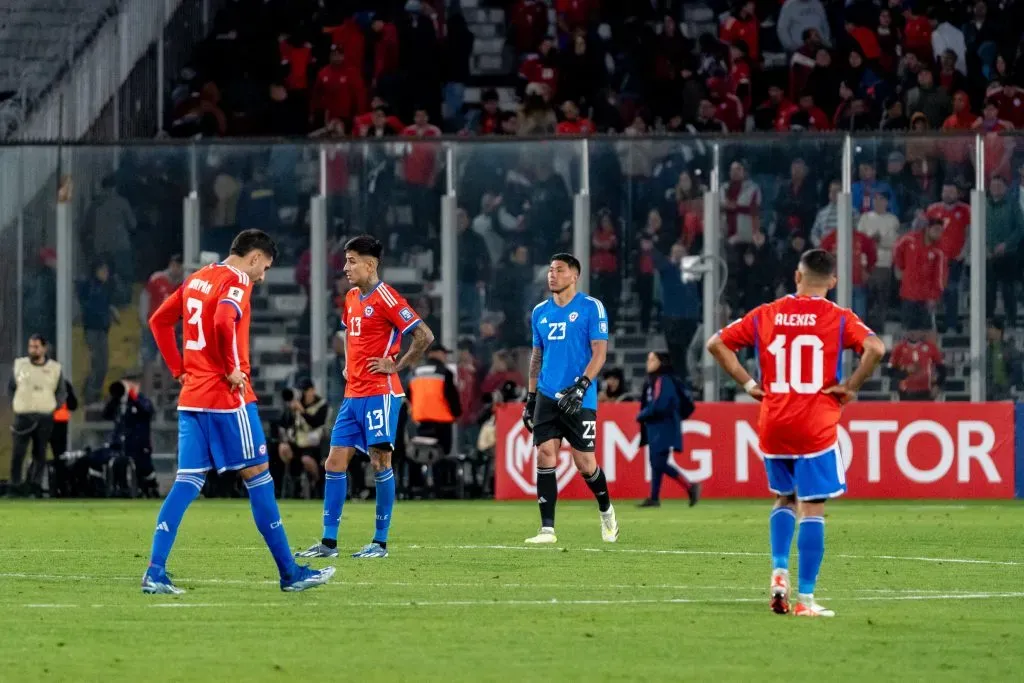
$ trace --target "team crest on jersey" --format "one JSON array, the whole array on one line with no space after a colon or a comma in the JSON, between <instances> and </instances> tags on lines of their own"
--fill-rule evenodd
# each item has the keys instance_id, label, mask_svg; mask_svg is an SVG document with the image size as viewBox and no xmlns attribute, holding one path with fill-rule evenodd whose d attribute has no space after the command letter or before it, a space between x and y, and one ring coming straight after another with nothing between
<instances>
[{"instance_id":1,"label":"team crest on jersey","mask_svg":"<svg viewBox=\"0 0 1024 683\"><path fill-rule=\"evenodd\" d=\"M364 311L364 315L367 317L373 316L372 315L374 311L373 307L369 305L365 307Z\"/></svg>"},{"instance_id":2,"label":"team crest on jersey","mask_svg":"<svg viewBox=\"0 0 1024 683\"><path fill-rule=\"evenodd\" d=\"M569 316L569 321L571 322L575 322L575 321L578 317L578 313L576 312L572 312Z\"/></svg>"},{"instance_id":3,"label":"team crest on jersey","mask_svg":"<svg viewBox=\"0 0 1024 683\"><path fill-rule=\"evenodd\" d=\"M259 448L259 452L261 456L266 455L267 451L267 448L265 444L261 444Z\"/></svg>"},{"instance_id":4,"label":"team crest on jersey","mask_svg":"<svg viewBox=\"0 0 1024 683\"><path fill-rule=\"evenodd\" d=\"M403 308L399 314L402 319L407 322L411 321L414 317L412 312L407 308Z\"/></svg>"}]
</instances>

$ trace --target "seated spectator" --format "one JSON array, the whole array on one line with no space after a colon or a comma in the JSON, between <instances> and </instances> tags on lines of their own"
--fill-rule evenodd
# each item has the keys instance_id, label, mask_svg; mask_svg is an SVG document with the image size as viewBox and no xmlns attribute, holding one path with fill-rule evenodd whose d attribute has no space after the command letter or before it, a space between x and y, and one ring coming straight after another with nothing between
<instances>
[{"instance_id":1,"label":"seated spectator","mask_svg":"<svg viewBox=\"0 0 1024 683\"><path fill-rule=\"evenodd\" d=\"M951 96L954 96L957 92L970 90L970 85L965 74L960 72L956 67L957 58L955 53L951 50L946 50L941 55L939 72L937 78L938 86Z\"/></svg>"},{"instance_id":2,"label":"seated spectator","mask_svg":"<svg viewBox=\"0 0 1024 683\"><path fill-rule=\"evenodd\" d=\"M785 94L785 90L777 83L770 83L767 90L768 98L754 110L755 130L768 131L772 130L779 131L787 130L789 118L799 109Z\"/></svg>"},{"instance_id":3,"label":"seated spectator","mask_svg":"<svg viewBox=\"0 0 1024 683\"><path fill-rule=\"evenodd\" d=\"M531 85L541 86L544 90L546 99L553 100L557 94L560 60L554 41L549 37L544 37L538 44L536 52L527 56L520 66L519 74L521 90L525 93Z\"/></svg>"},{"instance_id":4,"label":"seated spectator","mask_svg":"<svg viewBox=\"0 0 1024 683\"><path fill-rule=\"evenodd\" d=\"M584 136L589 135L594 132L594 128L593 124L589 119L580 116L579 108L575 102L571 100L567 100L562 104L563 120L556 126L556 135L569 135Z\"/></svg>"},{"instance_id":5,"label":"seated spectator","mask_svg":"<svg viewBox=\"0 0 1024 683\"><path fill-rule=\"evenodd\" d=\"M927 320L906 320L907 329L906 338L895 345L890 355L888 369L891 377L896 383L896 390L901 401L930 401L936 398L945 380L946 372L942 351L934 340L929 340L927 336Z\"/></svg>"},{"instance_id":6,"label":"seated spectator","mask_svg":"<svg viewBox=\"0 0 1024 683\"><path fill-rule=\"evenodd\" d=\"M789 76L789 97L794 99L807 89L809 77L816 66L822 65L827 67L831 65L831 56L819 30L814 28L805 28L800 35L800 43L795 47L787 47L787 52L791 53ZM821 54L824 47L824 56Z\"/></svg>"},{"instance_id":7,"label":"seated spectator","mask_svg":"<svg viewBox=\"0 0 1024 683\"><path fill-rule=\"evenodd\" d=\"M807 32L812 30L817 32L821 43L827 46L832 44L831 31L826 11L820 0L785 0L776 25L779 41L787 52L796 52L807 41Z\"/></svg>"},{"instance_id":8,"label":"seated spectator","mask_svg":"<svg viewBox=\"0 0 1024 683\"><path fill-rule=\"evenodd\" d=\"M467 118L467 129L475 135L494 135L500 132L502 117L498 92L493 89L486 89L481 96L481 107L477 110L472 111Z\"/></svg>"},{"instance_id":9,"label":"seated spectator","mask_svg":"<svg viewBox=\"0 0 1024 683\"><path fill-rule=\"evenodd\" d=\"M709 99L703 99L699 102L697 117L691 122L686 125L687 132L695 134L703 133L726 134L729 130L725 123L718 118L715 106Z\"/></svg>"},{"instance_id":10,"label":"seated spectator","mask_svg":"<svg viewBox=\"0 0 1024 683\"><path fill-rule=\"evenodd\" d=\"M918 113L923 113L928 123L930 129L939 129L945 120L952 112L952 98L944 89L936 87L932 68L922 68L918 74L917 86L907 92L907 107L912 116Z\"/></svg>"},{"instance_id":11,"label":"seated spectator","mask_svg":"<svg viewBox=\"0 0 1024 683\"><path fill-rule=\"evenodd\" d=\"M1014 343L1005 339L1005 322L1000 318L989 319L987 330L986 376L987 401L1013 400L1015 390L1019 392L1024 386L1024 362Z\"/></svg>"},{"instance_id":12,"label":"seated spectator","mask_svg":"<svg viewBox=\"0 0 1024 683\"><path fill-rule=\"evenodd\" d=\"M927 226L913 231L900 238L894 246L893 265L900 280L900 297L902 301L901 319L905 321L918 321L919 329L934 330L934 317L938 302L947 286L948 274L947 256L941 247L940 241L944 223L938 219L931 219ZM928 321L927 327L920 321Z\"/></svg>"},{"instance_id":13,"label":"seated spectator","mask_svg":"<svg viewBox=\"0 0 1024 683\"><path fill-rule=\"evenodd\" d=\"M823 110L816 106L814 94L805 93L800 96L798 109L790 114L785 123L785 130L800 131L826 131L831 129L831 123L829 118Z\"/></svg>"},{"instance_id":14,"label":"seated spectator","mask_svg":"<svg viewBox=\"0 0 1024 683\"><path fill-rule=\"evenodd\" d=\"M986 102L991 100L995 103L997 108L996 119L1009 123L1015 130L1024 128L1024 88L1012 85L1005 78L1001 77L990 82L985 92Z\"/></svg>"},{"instance_id":15,"label":"seated spectator","mask_svg":"<svg viewBox=\"0 0 1024 683\"><path fill-rule=\"evenodd\" d=\"M745 44L748 56L756 65L760 60L760 23L756 14L756 2L751 0L733 3L733 9L721 24L719 38L723 43L732 45L739 41Z\"/></svg>"},{"instance_id":16,"label":"seated spectator","mask_svg":"<svg viewBox=\"0 0 1024 683\"><path fill-rule=\"evenodd\" d=\"M604 370L602 374L601 389L598 395L598 402L622 402L635 400L635 397L631 394L622 369L615 367Z\"/></svg>"},{"instance_id":17,"label":"seated spectator","mask_svg":"<svg viewBox=\"0 0 1024 683\"><path fill-rule=\"evenodd\" d=\"M376 98L378 102L370 112L356 117L353 130L354 136L358 138L375 138L396 136L401 134L407 128L402 121L392 114L386 103Z\"/></svg>"},{"instance_id":18,"label":"seated spectator","mask_svg":"<svg viewBox=\"0 0 1024 683\"><path fill-rule=\"evenodd\" d=\"M716 118L724 123L729 132L743 132L745 127L745 120L746 112L743 102L734 94L730 91L731 82L727 76L713 76L707 80L708 95L711 102L716 108Z\"/></svg>"},{"instance_id":19,"label":"seated spectator","mask_svg":"<svg viewBox=\"0 0 1024 683\"><path fill-rule=\"evenodd\" d=\"M897 96L892 96L886 100L885 104L883 117L881 123L881 130L886 131L905 131L910 129L910 119L905 116L903 103Z\"/></svg>"},{"instance_id":20,"label":"seated spectator","mask_svg":"<svg viewBox=\"0 0 1024 683\"><path fill-rule=\"evenodd\" d=\"M946 51L952 52L955 56L955 68L963 75L967 75L966 50L964 36L961 30L950 23L949 18L949 11L939 5L931 5L929 9L928 15L932 30L931 36L932 54L937 58L941 58Z\"/></svg>"}]
</instances>

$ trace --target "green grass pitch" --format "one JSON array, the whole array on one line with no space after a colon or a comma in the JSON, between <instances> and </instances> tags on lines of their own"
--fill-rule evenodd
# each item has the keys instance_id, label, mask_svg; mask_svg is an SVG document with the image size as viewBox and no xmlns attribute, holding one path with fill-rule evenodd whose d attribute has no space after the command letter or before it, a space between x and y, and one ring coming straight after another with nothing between
<instances>
[{"instance_id":1,"label":"green grass pitch","mask_svg":"<svg viewBox=\"0 0 1024 683\"><path fill-rule=\"evenodd\" d=\"M768 608L767 501L707 501L692 509L673 501L658 509L639 510L623 500L617 507L622 530L619 544L602 544L594 504L561 503L558 510L559 548L525 548L521 541L537 527L535 505L486 502L397 503L388 560L355 561L343 553L331 585L298 595L279 592L274 567L243 501L198 501L185 518L169 565L185 596L142 596L139 590L157 510L156 502L0 502L0 681L439 681L834 681L1007 681L1024 679L1024 506L1019 503L834 502L828 508L826 557L816 596L838 613L836 619L804 620L773 615ZM320 503L286 502L282 509L291 544L304 547L319 537ZM373 504L348 503L339 547L351 553L371 538Z\"/></svg>"}]
</instances>

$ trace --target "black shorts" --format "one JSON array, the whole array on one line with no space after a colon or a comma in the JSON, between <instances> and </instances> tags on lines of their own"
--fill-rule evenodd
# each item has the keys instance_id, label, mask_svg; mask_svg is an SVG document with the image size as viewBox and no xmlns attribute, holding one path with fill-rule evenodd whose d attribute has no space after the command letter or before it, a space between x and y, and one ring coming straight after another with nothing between
<instances>
[{"instance_id":1,"label":"black shorts","mask_svg":"<svg viewBox=\"0 0 1024 683\"><path fill-rule=\"evenodd\" d=\"M536 446L553 439L565 439L573 449L583 452L594 452L596 435L596 410L583 408L574 416L568 417L561 412L556 401L538 393L534 417L534 441Z\"/></svg>"}]
</instances>

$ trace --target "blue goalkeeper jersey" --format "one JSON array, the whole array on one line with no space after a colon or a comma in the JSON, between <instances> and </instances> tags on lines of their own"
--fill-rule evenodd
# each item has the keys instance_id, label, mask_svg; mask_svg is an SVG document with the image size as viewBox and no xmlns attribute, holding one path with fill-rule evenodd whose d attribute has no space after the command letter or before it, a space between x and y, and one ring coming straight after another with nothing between
<instances>
[{"instance_id":1,"label":"blue goalkeeper jersey","mask_svg":"<svg viewBox=\"0 0 1024 683\"><path fill-rule=\"evenodd\" d=\"M573 384L584 372L592 357L591 342L608 340L608 321L605 307L600 300L578 292L566 306L558 306L552 297L537 305L531 315L533 347L541 349L543 353L537 392L551 399L555 399L557 393ZM597 410L597 386L596 381L588 390L584 398L583 408Z\"/></svg>"}]
</instances>

